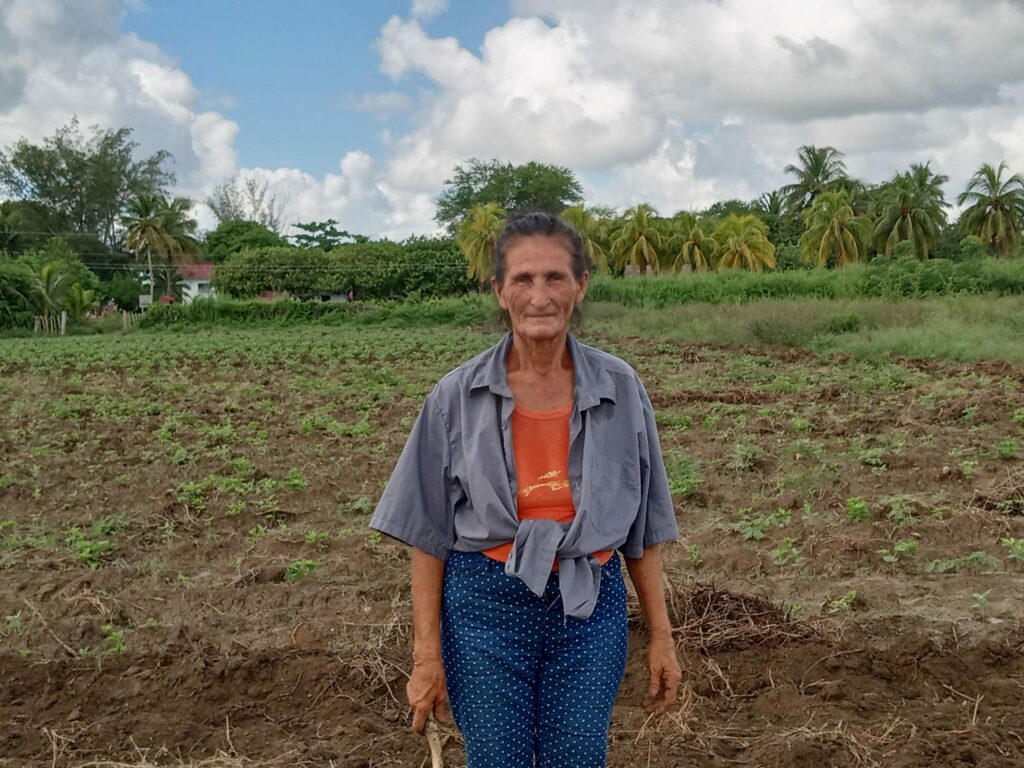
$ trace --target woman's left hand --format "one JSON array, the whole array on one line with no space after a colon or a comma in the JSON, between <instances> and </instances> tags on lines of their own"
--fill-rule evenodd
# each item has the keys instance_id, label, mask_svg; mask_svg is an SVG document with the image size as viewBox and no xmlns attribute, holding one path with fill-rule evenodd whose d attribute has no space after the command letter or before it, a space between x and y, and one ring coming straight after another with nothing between
<instances>
[{"instance_id":1,"label":"woman's left hand","mask_svg":"<svg viewBox=\"0 0 1024 768\"><path fill-rule=\"evenodd\" d=\"M649 640L648 653L648 662L650 674L650 686L643 704L646 712L654 714L663 714L675 702L682 676L676 652L676 647L671 632L654 634Z\"/></svg>"}]
</instances>

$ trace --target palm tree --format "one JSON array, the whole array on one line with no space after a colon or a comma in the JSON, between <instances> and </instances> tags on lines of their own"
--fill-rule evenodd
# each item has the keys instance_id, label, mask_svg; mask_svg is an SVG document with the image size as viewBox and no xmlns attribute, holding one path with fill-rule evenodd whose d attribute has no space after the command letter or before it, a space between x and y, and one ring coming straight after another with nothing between
<instances>
[{"instance_id":1,"label":"palm tree","mask_svg":"<svg viewBox=\"0 0 1024 768\"><path fill-rule=\"evenodd\" d=\"M629 264L635 274L645 274L648 267L658 272L659 266L659 258L658 249L662 246L663 238L658 226L657 213L653 207L642 202L626 212L613 233L611 248L615 259L616 267L621 269Z\"/></svg>"},{"instance_id":2,"label":"palm tree","mask_svg":"<svg viewBox=\"0 0 1024 768\"><path fill-rule=\"evenodd\" d=\"M745 268L759 273L764 267L775 268L775 248L769 239L766 225L754 214L739 215L731 214L720 222L715 231L714 238L719 248L717 265L719 270Z\"/></svg>"},{"instance_id":3,"label":"palm tree","mask_svg":"<svg viewBox=\"0 0 1024 768\"><path fill-rule=\"evenodd\" d=\"M33 274L26 292L22 293L12 287L8 288L9 292L17 296L32 313L42 319L42 328L48 332L55 329L55 316L62 303L65 294L67 290L67 276L59 271L57 265L48 263L41 267L39 274Z\"/></svg>"},{"instance_id":4,"label":"palm tree","mask_svg":"<svg viewBox=\"0 0 1024 768\"><path fill-rule=\"evenodd\" d=\"M1004 160L996 169L986 163L971 177L965 190L957 199L958 205L971 204L961 213L960 226L964 234L976 236L985 241L999 257L1009 256L1020 244L1022 227L1024 223L1024 176L1015 173L1004 180L1003 174L1009 170Z\"/></svg>"},{"instance_id":5,"label":"palm tree","mask_svg":"<svg viewBox=\"0 0 1024 768\"><path fill-rule=\"evenodd\" d=\"M678 272L686 268L702 272L710 270L718 245L711 233L711 227L705 222L698 220L694 213L681 211L668 220L670 234L666 241L664 249L669 258L674 258L671 270Z\"/></svg>"},{"instance_id":6,"label":"palm tree","mask_svg":"<svg viewBox=\"0 0 1024 768\"><path fill-rule=\"evenodd\" d=\"M848 191L822 192L805 214L805 231L798 243L804 259L822 268L832 260L839 267L865 260L868 244L873 229L869 218L856 215Z\"/></svg>"},{"instance_id":7,"label":"palm tree","mask_svg":"<svg viewBox=\"0 0 1024 768\"><path fill-rule=\"evenodd\" d=\"M565 209L560 216L578 231L582 237L590 255L593 268L604 274L608 274L609 269L607 249L603 246L605 222L591 211L581 206L574 206Z\"/></svg>"},{"instance_id":8,"label":"palm tree","mask_svg":"<svg viewBox=\"0 0 1024 768\"><path fill-rule=\"evenodd\" d=\"M784 169L786 173L795 175L797 179L794 183L784 186L780 189L787 211L794 215L799 215L811 205L816 197L822 193L833 189L837 182L847 178L846 168L843 159L843 153L830 146L820 147L806 145L800 147L798 151L799 165L788 164Z\"/></svg>"},{"instance_id":9,"label":"palm tree","mask_svg":"<svg viewBox=\"0 0 1024 768\"><path fill-rule=\"evenodd\" d=\"M176 197L164 205L161 214L164 231L174 246L168 254L168 262L164 269L165 289L168 295L175 295L175 285L179 279L177 267L182 264L193 263L203 249L196 237L197 222L189 214L192 203L186 198Z\"/></svg>"},{"instance_id":10,"label":"palm tree","mask_svg":"<svg viewBox=\"0 0 1024 768\"><path fill-rule=\"evenodd\" d=\"M168 281L173 280L173 270L170 265L189 261L198 251L198 244L194 237L196 222L188 216L189 201L184 198L176 198L170 202L160 195L142 193L129 205L128 214L121 220L126 229L125 242L141 262L145 253L149 274L150 300L154 299L156 282L153 261L155 255L169 271Z\"/></svg>"},{"instance_id":11,"label":"palm tree","mask_svg":"<svg viewBox=\"0 0 1024 768\"><path fill-rule=\"evenodd\" d=\"M927 259L935 247L936 238L948 219L945 210L948 206L942 191L942 185L948 181L948 177L931 171L929 163L912 165L908 172L897 175L875 193L875 200L872 207L876 222L874 237L877 250L891 256L896 244L902 241L912 241L916 255L921 259Z\"/></svg>"},{"instance_id":12,"label":"palm tree","mask_svg":"<svg viewBox=\"0 0 1024 768\"><path fill-rule=\"evenodd\" d=\"M476 278L479 283L483 284L489 281L493 274L493 262L496 244L505 225L506 211L496 203L490 202L483 205L473 205L458 228L456 241L468 261L467 274L470 278Z\"/></svg>"},{"instance_id":13,"label":"palm tree","mask_svg":"<svg viewBox=\"0 0 1024 768\"><path fill-rule=\"evenodd\" d=\"M86 313L92 308L95 303L95 291L84 289L81 284L76 282L72 285L70 289L63 297L63 305L71 319L77 321L81 321Z\"/></svg>"},{"instance_id":14,"label":"palm tree","mask_svg":"<svg viewBox=\"0 0 1024 768\"><path fill-rule=\"evenodd\" d=\"M753 202L752 207L765 216L772 216L781 217L785 211L785 200L781 190L775 190L762 194L757 200Z\"/></svg>"}]
</instances>

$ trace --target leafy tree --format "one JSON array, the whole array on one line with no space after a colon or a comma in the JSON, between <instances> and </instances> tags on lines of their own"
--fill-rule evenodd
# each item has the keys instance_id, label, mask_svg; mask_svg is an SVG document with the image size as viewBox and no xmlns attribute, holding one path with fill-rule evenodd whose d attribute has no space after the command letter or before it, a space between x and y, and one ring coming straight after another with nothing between
<instances>
[{"instance_id":1,"label":"leafy tree","mask_svg":"<svg viewBox=\"0 0 1024 768\"><path fill-rule=\"evenodd\" d=\"M70 247L63 238L51 238L40 248L23 252L17 256L17 261L27 266L33 273L39 275L44 265L51 264L59 274L65 275L68 284L78 283L87 289L95 289L99 283L99 278Z\"/></svg>"},{"instance_id":2,"label":"leafy tree","mask_svg":"<svg viewBox=\"0 0 1024 768\"><path fill-rule=\"evenodd\" d=\"M581 205L567 208L562 212L561 217L575 228L581 235L590 255L593 268L605 275L609 273L607 238L607 226L606 221Z\"/></svg>"},{"instance_id":3,"label":"leafy tree","mask_svg":"<svg viewBox=\"0 0 1024 768\"><path fill-rule=\"evenodd\" d=\"M75 232L75 227L67 217L36 201L10 200L0 203L0 249L13 254L46 249L48 242L59 237L65 242L67 247L97 275L107 275L116 270L119 265L127 263L127 258L119 249L102 242L96 234L91 232Z\"/></svg>"},{"instance_id":4,"label":"leafy tree","mask_svg":"<svg viewBox=\"0 0 1024 768\"><path fill-rule=\"evenodd\" d=\"M779 189L784 201L786 210L795 215L800 214L811 205L816 197L826 191L830 191L847 176L843 153L830 146L820 147L805 145L798 149L798 164L788 164L783 171L796 177L796 181Z\"/></svg>"},{"instance_id":5,"label":"leafy tree","mask_svg":"<svg viewBox=\"0 0 1024 768\"><path fill-rule=\"evenodd\" d=\"M569 168L532 162L516 165L494 159L486 162L473 158L461 165L457 165L452 177L445 181L443 191L435 200L437 211L434 218L453 235L474 206L494 203L510 214L539 210L557 214L569 207L583 202L582 187Z\"/></svg>"},{"instance_id":6,"label":"leafy tree","mask_svg":"<svg viewBox=\"0 0 1024 768\"><path fill-rule=\"evenodd\" d=\"M16 262L0 252L0 328L24 326L30 324L32 317L25 298L30 292L33 281L33 273L25 264Z\"/></svg>"},{"instance_id":7,"label":"leafy tree","mask_svg":"<svg viewBox=\"0 0 1024 768\"><path fill-rule=\"evenodd\" d=\"M0 155L0 188L17 200L38 203L62 218L73 231L96 234L103 243L111 247L117 242L121 218L131 201L140 194L156 195L174 182L174 175L163 167L172 157L163 150L140 160L133 159L139 145L131 140L132 129L126 127L114 130L94 126L83 132L76 118L36 146L23 137Z\"/></svg>"},{"instance_id":8,"label":"leafy tree","mask_svg":"<svg viewBox=\"0 0 1024 768\"><path fill-rule=\"evenodd\" d=\"M247 178L241 182L237 177L215 188L212 194L207 197L205 203L212 211L220 224L232 221L244 221L255 222L276 233L280 233L284 206L275 195L268 195L268 181L260 183L257 179Z\"/></svg>"},{"instance_id":9,"label":"leafy tree","mask_svg":"<svg viewBox=\"0 0 1024 768\"><path fill-rule=\"evenodd\" d=\"M821 193L805 214L806 230L799 243L802 254L806 261L820 267L833 263L839 267L866 260L868 244L872 233L871 221L866 217L857 216L852 207L849 193L845 191Z\"/></svg>"},{"instance_id":10,"label":"leafy tree","mask_svg":"<svg viewBox=\"0 0 1024 768\"><path fill-rule=\"evenodd\" d=\"M109 280L102 282L97 290L101 301L104 303L112 299L120 310L134 311L139 310L139 296L142 292L143 286L139 279L133 275L122 272L112 276Z\"/></svg>"},{"instance_id":11,"label":"leafy tree","mask_svg":"<svg viewBox=\"0 0 1024 768\"><path fill-rule=\"evenodd\" d=\"M991 254L988 244L980 238L975 236L967 236L960 240L957 256L959 261L967 261L980 259Z\"/></svg>"},{"instance_id":12,"label":"leafy tree","mask_svg":"<svg viewBox=\"0 0 1024 768\"><path fill-rule=\"evenodd\" d=\"M497 203L490 202L482 205L474 205L460 225L456 242L468 261L467 276L475 279L481 284L488 282L493 275L493 260L497 241L505 225L506 213Z\"/></svg>"},{"instance_id":13,"label":"leafy tree","mask_svg":"<svg viewBox=\"0 0 1024 768\"><path fill-rule=\"evenodd\" d=\"M153 261L156 256L171 293L174 288L176 264L190 262L199 251L198 243L195 239L196 222L188 216L190 201L180 197L168 202L166 198L143 193L134 201L123 221L126 232L126 244L136 255L137 260L142 261L144 255L148 267L151 302L155 294L156 278Z\"/></svg>"},{"instance_id":14,"label":"leafy tree","mask_svg":"<svg viewBox=\"0 0 1024 768\"><path fill-rule=\"evenodd\" d=\"M696 215L690 212L680 211L667 221L669 234L664 246L665 255L672 260L672 270L677 272L686 268L701 272L708 271L713 265L717 248L717 243L712 234L712 229L709 224L698 219Z\"/></svg>"},{"instance_id":15,"label":"leafy tree","mask_svg":"<svg viewBox=\"0 0 1024 768\"><path fill-rule=\"evenodd\" d=\"M297 246L309 248L317 248L327 253L345 242L367 242L369 238L359 235L354 235L345 230L337 229L338 222L333 219L321 222L296 223L293 226L302 232L291 236Z\"/></svg>"},{"instance_id":16,"label":"leafy tree","mask_svg":"<svg viewBox=\"0 0 1024 768\"><path fill-rule=\"evenodd\" d=\"M701 212L701 218L708 219L721 219L731 214L735 214L741 216L756 211L756 203L751 203L747 201L736 199L730 199L723 201L717 201Z\"/></svg>"},{"instance_id":17,"label":"leafy tree","mask_svg":"<svg viewBox=\"0 0 1024 768\"><path fill-rule=\"evenodd\" d=\"M948 177L931 171L929 163L912 165L908 172L897 175L875 193L875 201L872 208L877 222L874 231L876 250L892 256L894 245L905 240L912 243L919 259L926 259L935 251L937 239L946 222L946 203L941 186L948 181Z\"/></svg>"},{"instance_id":18,"label":"leafy tree","mask_svg":"<svg viewBox=\"0 0 1024 768\"><path fill-rule=\"evenodd\" d=\"M1022 225L1024 221L1024 176L1016 173L1004 179L1004 173L1009 173L1006 162L1001 162L997 168L985 163L971 178L965 190L957 199L958 205L969 205L960 216L960 227L964 234L977 236L987 243L998 256L1005 257L1011 254L1020 246Z\"/></svg>"},{"instance_id":19,"label":"leafy tree","mask_svg":"<svg viewBox=\"0 0 1024 768\"><path fill-rule=\"evenodd\" d=\"M264 225L254 221L228 220L220 223L218 227L207 234L205 239L207 260L215 264L221 264L228 256L243 250L287 245L287 241L281 236Z\"/></svg>"},{"instance_id":20,"label":"leafy tree","mask_svg":"<svg viewBox=\"0 0 1024 768\"><path fill-rule=\"evenodd\" d=\"M717 225L714 236L719 248L717 265L719 270L744 268L756 272L762 271L765 267L775 268L775 248L769 239L766 225L753 214L740 215L730 214Z\"/></svg>"}]
</instances>

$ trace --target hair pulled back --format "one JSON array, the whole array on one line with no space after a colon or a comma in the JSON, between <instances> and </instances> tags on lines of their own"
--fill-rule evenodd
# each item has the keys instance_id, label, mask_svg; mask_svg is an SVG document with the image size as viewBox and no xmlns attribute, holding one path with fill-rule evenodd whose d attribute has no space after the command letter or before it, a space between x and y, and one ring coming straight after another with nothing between
<instances>
[{"instance_id":1,"label":"hair pulled back","mask_svg":"<svg viewBox=\"0 0 1024 768\"><path fill-rule=\"evenodd\" d=\"M586 244L578 231L559 216L545 212L537 211L510 216L496 244L494 258L494 275L499 284L503 283L505 278L507 253L510 248L521 239L529 237L553 237L562 240L570 257L572 271L577 280L582 279L583 275L589 271L590 261Z\"/></svg>"}]
</instances>

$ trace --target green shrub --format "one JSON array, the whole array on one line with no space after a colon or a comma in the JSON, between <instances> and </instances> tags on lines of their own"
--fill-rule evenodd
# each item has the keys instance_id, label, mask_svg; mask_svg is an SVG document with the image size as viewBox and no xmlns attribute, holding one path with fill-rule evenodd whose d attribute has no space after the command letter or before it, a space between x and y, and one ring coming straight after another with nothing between
<instances>
[{"instance_id":1,"label":"green shrub","mask_svg":"<svg viewBox=\"0 0 1024 768\"><path fill-rule=\"evenodd\" d=\"M215 271L212 282L216 290L222 294L239 298L254 297L264 292L278 292L301 298L351 294L358 300L377 300L393 298L428 298L465 294L476 287L466 275L466 261L452 239L412 238L400 244L388 241L344 243L329 251L286 246L251 249L229 256Z\"/></svg>"},{"instance_id":2,"label":"green shrub","mask_svg":"<svg viewBox=\"0 0 1024 768\"><path fill-rule=\"evenodd\" d=\"M13 261L0 254L0 328L14 328L25 327L32 328L32 314L25 306L20 296L28 295L32 281L31 269L27 265Z\"/></svg>"},{"instance_id":3,"label":"green shrub","mask_svg":"<svg viewBox=\"0 0 1024 768\"><path fill-rule=\"evenodd\" d=\"M211 298L198 299L188 304L155 305L146 311L139 322L139 327L145 329L179 328L195 325L249 324L262 322L282 325L316 322L330 325L348 323L397 327L415 327L451 324L468 325L489 323L496 319L493 301L482 293L462 297L440 298L418 301L394 301L381 303L302 301L284 299L276 301L238 300Z\"/></svg>"},{"instance_id":4,"label":"green shrub","mask_svg":"<svg viewBox=\"0 0 1024 768\"><path fill-rule=\"evenodd\" d=\"M1024 259L973 258L958 262L945 259L918 260L914 255L880 256L867 265L854 265L840 269L792 269L761 273L734 271L617 278L595 275L588 290L589 300L615 302L628 306L657 308L671 305L695 303L744 303L763 299L802 298L838 299L843 298L909 298L967 293L1024 294ZM836 317L834 327L821 329L831 332L857 330L857 322L848 317ZM790 331L772 331L785 337Z\"/></svg>"}]
</instances>

